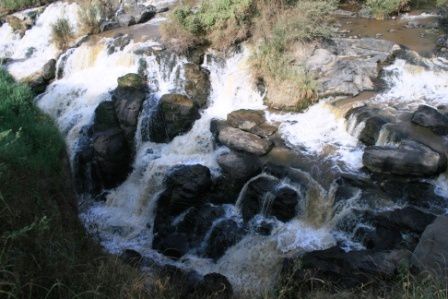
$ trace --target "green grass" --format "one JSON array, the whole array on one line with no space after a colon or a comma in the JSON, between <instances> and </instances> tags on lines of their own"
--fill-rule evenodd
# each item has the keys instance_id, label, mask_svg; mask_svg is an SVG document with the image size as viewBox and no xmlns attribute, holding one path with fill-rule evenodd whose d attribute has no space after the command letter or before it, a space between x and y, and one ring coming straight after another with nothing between
<instances>
[{"instance_id":1,"label":"green grass","mask_svg":"<svg viewBox=\"0 0 448 299\"><path fill-rule=\"evenodd\" d=\"M139 298L148 297L143 283L144 279L137 270L123 264L115 258L105 254L85 233L77 217L77 206L66 159L64 142L52 121L38 111L33 104L33 96L28 87L16 83L4 71L0 69L0 233L0 298Z\"/></svg>"},{"instance_id":2,"label":"green grass","mask_svg":"<svg viewBox=\"0 0 448 299\"><path fill-rule=\"evenodd\" d=\"M52 40L59 49L66 49L69 45L74 36L73 30L68 20L64 18L60 18L53 24L52 25Z\"/></svg>"},{"instance_id":3,"label":"green grass","mask_svg":"<svg viewBox=\"0 0 448 299\"><path fill-rule=\"evenodd\" d=\"M366 0L365 6L369 9L374 17L378 19L383 19L388 16L392 14L399 13L405 9L410 4L411 0Z\"/></svg>"},{"instance_id":4,"label":"green grass","mask_svg":"<svg viewBox=\"0 0 448 299\"><path fill-rule=\"evenodd\" d=\"M44 5L56 1L54 0L0 0L0 11L4 11L11 12L33 7Z\"/></svg>"}]
</instances>

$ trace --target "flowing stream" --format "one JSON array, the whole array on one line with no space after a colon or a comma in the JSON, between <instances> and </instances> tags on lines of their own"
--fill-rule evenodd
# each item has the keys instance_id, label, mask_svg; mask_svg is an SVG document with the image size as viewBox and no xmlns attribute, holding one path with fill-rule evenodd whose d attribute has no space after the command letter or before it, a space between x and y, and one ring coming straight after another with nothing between
<instances>
[{"instance_id":1,"label":"flowing stream","mask_svg":"<svg viewBox=\"0 0 448 299\"><path fill-rule=\"evenodd\" d=\"M270 111L263 103L264 96L252 83L249 67L250 47L245 47L224 59L212 51L207 53L202 66L210 72L211 92L207 106L189 132L175 138L167 144L158 144L146 140L141 124L150 119L160 97L166 93L183 92L184 87L183 66L188 60L184 57L153 51L151 55L138 50L161 47L156 41L131 42L121 49L110 51L111 37L88 41L62 54L53 46L49 37L51 24L61 16L67 17L76 30L76 4L57 2L50 5L38 17L34 26L21 37L13 32L8 23L0 27L0 56L13 59L5 68L17 79L23 79L38 71L49 59L58 58L58 79L49 85L46 92L36 98L37 105L54 119L65 137L72 160L82 140L83 128L92 124L95 108L102 102L111 100L110 92L117 87L117 78L128 73L137 73L143 66L148 78L149 93L144 103L135 137L136 151L132 172L124 183L109 192L105 202L95 202L87 195L81 197L81 218L89 232L110 252L118 254L125 249L134 249L160 263L170 263L186 269L193 269L202 274L217 272L224 274L237 289L262 292L272 288L280 272L285 257L341 244L348 250L362 248L361 244L353 242L351 234L339 229L353 209L389 209L397 205L392 202L366 202L360 191L354 192L343 201L336 201L336 187L333 181L342 173L363 176L362 159L364 147L357 138L364 125L353 116L347 120L344 116L348 109L333 99L324 99L302 113L281 113ZM217 261L201 257L192 252L177 261L170 260L152 249L154 216L158 195L163 192L165 175L174 165L201 164L210 168L213 176L218 177L222 171L215 160L219 154L228 151L226 147L215 148L210 130L211 119L225 119L228 113L242 108L264 110L268 121L279 123L279 133L291 152L314 161L311 171L293 168L294 175L303 178L307 183L301 210L294 219L286 223L270 219L274 228L269 236L249 233ZM425 60L425 66L418 66L399 59L385 69L384 76L387 86L383 92L363 102L386 109L406 111L423 103L434 106L448 105L448 62L435 58ZM237 222L242 222L240 207L237 203L224 205L225 213L222 219L233 219ZM439 196L448 197L448 181L443 173L439 178L430 181ZM389 144L393 141L386 129L381 133L377 144ZM281 184L297 191L301 188L293 180L284 179ZM263 200L263 211L269 211L272 199L268 194ZM260 214L254 221L267 220ZM240 192L242 197L250 180Z\"/></svg>"}]
</instances>

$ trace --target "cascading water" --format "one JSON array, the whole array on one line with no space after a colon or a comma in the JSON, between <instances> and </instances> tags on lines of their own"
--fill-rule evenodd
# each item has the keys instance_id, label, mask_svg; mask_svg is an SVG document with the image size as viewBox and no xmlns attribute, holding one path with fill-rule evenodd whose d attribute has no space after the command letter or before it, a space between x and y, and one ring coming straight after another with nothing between
<instances>
[{"instance_id":1,"label":"cascading water","mask_svg":"<svg viewBox=\"0 0 448 299\"><path fill-rule=\"evenodd\" d=\"M11 27L7 22L0 27L0 58L7 58L11 60L7 66L7 70L17 79L24 79L41 70L44 65L51 59L57 58L60 52L55 46L52 41L52 25L60 18L66 18L76 36L78 29L78 5L75 3L70 4L65 2L55 2L47 7L38 17L35 24L31 29L27 30L21 38L19 34L14 34Z\"/></svg>"},{"instance_id":2,"label":"cascading water","mask_svg":"<svg viewBox=\"0 0 448 299\"><path fill-rule=\"evenodd\" d=\"M217 272L224 274L238 291L263 292L272 288L281 270L283 258L340 244L347 250L363 247L352 240L352 232L340 231L340 225L351 215L353 210L386 209L397 206L389 202L366 202L361 189L357 189L343 199L337 194L338 186L336 180L342 173L363 177L362 158L365 147L357 139L367 124L352 114L347 121L344 117L345 112L331 99L323 100L301 113L274 113L263 104L263 96L253 87L249 69L250 50L245 48L225 59L217 57L216 53L207 53L202 66L210 72L211 90L207 105L190 131L165 144L151 142L146 131L154 120L153 115L161 97L168 93L185 93L185 78L184 69L187 59L162 50L160 45L152 41L138 43L132 41L121 49L111 49L114 39L99 39L85 42L77 48L70 49L60 56L57 65L57 78L36 101L40 108L54 118L65 137L72 161L82 141L83 129L92 125L95 108L102 102L111 100L111 91L117 87L117 78L128 73L142 73L148 78L148 93L140 115L135 137L135 156L132 172L120 186L108 191L105 202L93 202L88 195L82 197L80 216L88 229L108 251L119 254L124 249L134 249L160 263L172 263L182 268L193 269L202 274ZM228 113L240 109L263 109L269 122L279 123L279 134L296 155L312 159L314 172L290 168L290 178L279 179L276 188L288 188L300 194L300 203L292 220L283 223L270 215L274 201L274 189L264 193L259 213L249 224L249 232L216 261L201 256L212 234L213 229L225 220L233 220L239 225L243 225L241 206L250 183L261 177L275 178L267 171L247 182L241 191L237 203L223 205L225 215L214 220L199 246L177 261L170 260L152 249L155 214L159 195L164 191L167 172L175 166L197 164L207 166L215 178L222 173L216 161L217 157L228 149L224 147L216 149L210 127L211 119L225 119ZM438 59L424 61L426 66L416 66L399 59L385 69L384 80L388 83L387 90L366 102L385 109L390 106L403 111L423 103L435 106L447 104L448 78L446 62ZM76 4L57 2L47 7L39 17L35 26L22 37L14 33L8 23L0 27L0 56L13 59L6 68L17 78L24 78L39 70L50 58L55 58L60 54L50 43L51 24L60 17L65 15L76 29ZM435 186L435 192L443 197L448 198L448 180L443 173L438 179L429 181ZM390 145L396 141L388 126L382 126L376 145ZM250 230L263 222L268 222L273 227L269 235L261 235ZM180 223L188 213L189 209L173 220L173 225ZM357 226L366 225L354 219ZM171 1L155 1L162 5ZM322 177L328 178L323 185Z\"/></svg>"}]
</instances>

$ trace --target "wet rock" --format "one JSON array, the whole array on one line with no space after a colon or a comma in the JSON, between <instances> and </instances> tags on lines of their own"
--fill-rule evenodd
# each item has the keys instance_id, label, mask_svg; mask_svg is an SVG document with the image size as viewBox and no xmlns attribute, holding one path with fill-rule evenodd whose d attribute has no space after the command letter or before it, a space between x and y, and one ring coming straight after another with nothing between
<instances>
[{"instance_id":1,"label":"wet rock","mask_svg":"<svg viewBox=\"0 0 448 299\"><path fill-rule=\"evenodd\" d=\"M118 121L130 145L134 143L133 142L138 121L138 117L142 108L142 104L146 98L146 90L143 79L138 74L128 74L118 79L118 86L112 93L112 98L117 118Z\"/></svg>"},{"instance_id":2,"label":"wet rock","mask_svg":"<svg viewBox=\"0 0 448 299\"><path fill-rule=\"evenodd\" d=\"M130 265L134 267L136 267L140 266L143 260L143 259L142 255L138 252L132 249L126 249L121 253L120 257L125 263Z\"/></svg>"},{"instance_id":3,"label":"wet rock","mask_svg":"<svg viewBox=\"0 0 448 299\"><path fill-rule=\"evenodd\" d=\"M115 29L120 27L120 23L117 21L105 21L101 23L100 28L100 32L103 32Z\"/></svg>"},{"instance_id":4,"label":"wet rock","mask_svg":"<svg viewBox=\"0 0 448 299\"><path fill-rule=\"evenodd\" d=\"M261 172L261 161L257 156L249 154L233 152L224 153L218 157L217 161L222 170L224 175L238 182L243 184L251 178L255 176Z\"/></svg>"},{"instance_id":5,"label":"wet rock","mask_svg":"<svg viewBox=\"0 0 448 299\"><path fill-rule=\"evenodd\" d=\"M126 14L121 14L116 17L118 22L121 28L122 27L126 27L131 26L136 24L136 21L134 16L124 13Z\"/></svg>"},{"instance_id":6,"label":"wet rock","mask_svg":"<svg viewBox=\"0 0 448 299\"><path fill-rule=\"evenodd\" d=\"M244 234L244 231L234 220L228 219L220 222L214 226L209 238L207 247L206 252L206 256L212 258L216 260L223 256L227 249L239 242L242 238Z\"/></svg>"},{"instance_id":7,"label":"wet rock","mask_svg":"<svg viewBox=\"0 0 448 299\"><path fill-rule=\"evenodd\" d=\"M156 7L149 5L144 5L138 1L132 0L125 0L122 5L122 10L118 12L117 19L121 26L131 26L135 24L145 23L151 19L156 15L157 11Z\"/></svg>"},{"instance_id":8,"label":"wet rock","mask_svg":"<svg viewBox=\"0 0 448 299\"><path fill-rule=\"evenodd\" d=\"M433 176L441 173L446 170L447 164L446 157L434 151L430 148L422 144L413 141L405 140L398 147L382 146L375 146L367 147L363 156L363 163L370 171L378 173L420 177Z\"/></svg>"},{"instance_id":9,"label":"wet rock","mask_svg":"<svg viewBox=\"0 0 448 299\"><path fill-rule=\"evenodd\" d=\"M188 240L185 234L177 233L172 234L164 237L157 245L156 249L164 255L173 259L177 259L183 256L188 250Z\"/></svg>"},{"instance_id":10,"label":"wet rock","mask_svg":"<svg viewBox=\"0 0 448 299\"><path fill-rule=\"evenodd\" d=\"M188 97L190 98L201 108L206 106L210 92L211 84L210 86L209 72L205 69L195 64L188 63L184 65L185 85L185 91Z\"/></svg>"},{"instance_id":11,"label":"wet rock","mask_svg":"<svg viewBox=\"0 0 448 299\"><path fill-rule=\"evenodd\" d=\"M380 109L367 106L362 106L351 109L346 115L346 118L352 121L352 118L355 118L356 124L364 123L364 126L358 137L360 141L367 145L375 145L378 139L380 132L384 125L390 122L393 118L393 116L384 111Z\"/></svg>"},{"instance_id":12,"label":"wet rock","mask_svg":"<svg viewBox=\"0 0 448 299\"><path fill-rule=\"evenodd\" d=\"M294 271L294 260L286 260L284 264L283 273L283 277L292 277L294 280L306 282L309 277L313 278L314 284L321 280L326 283L330 283L337 288L352 288L364 284L372 283L379 279L390 279L396 274L400 266L409 261L410 253L405 250L377 251L367 250L346 252L336 246L329 249L307 253L301 258L301 266L298 270Z\"/></svg>"},{"instance_id":13,"label":"wet rock","mask_svg":"<svg viewBox=\"0 0 448 299\"><path fill-rule=\"evenodd\" d=\"M358 39L342 38L333 38L332 40L319 46L306 60L307 68L315 74L318 79L319 87L319 95L322 97L333 95L356 95L363 91L371 90L375 89L375 79L379 74L378 62L383 62L394 52L394 44L391 42L374 38L362 38Z\"/></svg>"},{"instance_id":14,"label":"wet rock","mask_svg":"<svg viewBox=\"0 0 448 299\"><path fill-rule=\"evenodd\" d=\"M298 193L294 190L288 187L281 187L275 191L275 196L269 214L284 222L288 221L295 217L297 214L298 205L299 201L299 197Z\"/></svg>"},{"instance_id":15,"label":"wet rock","mask_svg":"<svg viewBox=\"0 0 448 299\"><path fill-rule=\"evenodd\" d=\"M164 143L169 142L177 136L188 132L192 127L195 121L200 118L199 109L195 102L186 96L178 94L167 94L161 97L149 134L151 142Z\"/></svg>"},{"instance_id":16,"label":"wet rock","mask_svg":"<svg viewBox=\"0 0 448 299\"><path fill-rule=\"evenodd\" d=\"M240 204L240 208L242 212L242 216L245 222L246 222L253 218L257 214L261 213L261 209L263 204L263 200L268 196L273 197L273 192L275 187L279 182L279 180L273 177L261 176L251 181L247 186L242 196Z\"/></svg>"},{"instance_id":17,"label":"wet rock","mask_svg":"<svg viewBox=\"0 0 448 299\"><path fill-rule=\"evenodd\" d=\"M219 133L218 138L221 143L235 150L241 151L261 156L266 154L273 148L273 143L269 140L260 137L254 134L247 132L231 127L224 127Z\"/></svg>"},{"instance_id":18,"label":"wet rock","mask_svg":"<svg viewBox=\"0 0 448 299\"><path fill-rule=\"evenodd\" d=\"M275 126L265 123L255 127L251 130L251 133L263 138L268 138L272 137L277 131L279 129Z\"/></svg>"},{"instance_id":19,"label":"wet rock","mask_svg":"<svg viewBox=\"0 0 448 299\"><path fill-rule=\"evenodd\" d=\"M230 126L246 131L250 132L256 127L266 122L265 116L264 115L264 111L258 110L247 110L244 109L240 110L234 111L227 115L227 121Z\"/></svg>"},{"instance_id":20,"label":"wet rock","mask_svg":"<svg viewBox=\"0 0 448 299\"><path fill-rule=\"evenodd\" d=\"M429 107L431 106L422 105L414 113L412 117L412 122L420 126L428 128L434 133L438 135L448 135L448 117L447 117L439 112L435 108Z\"/></svg>"},{"instance_id":21,"label":"wet rock","mask_svg":"<svg viewBox=\"0 0 448 299\"><path fill-rule=\"evenodd\" d=\"M448 225L448 216L439 216L433 223L426 228L412 256L412 264L421 271L429 272L430 273L445 283L448 278L448 235L446 232Z\"/></svg>"},{"instance_id":22,"label":"wet rock","mask_svg":"<svg viewBox=\"0 0 448 299\"><path fill-rule=\"evenodd\" d=\"M120 126L116 116L113 102L106 101L100 104L95 111L95 115L93 129L93 159L92 163L94 171L95 180L104 187L109 189L115 187L125 180L131 169L132 155L132 151Z\"/></svg>"},{"instance_id":23,"label":"wet rock","mask_svg":"<svg viewBox=\"0 0 448 299\"><path fill-rule=\"evenodd\" d=\"M176 226L176 231L183 233L187 235L189 241L190 247L197 247L203 239L208 231L212 226L214 221L223 217L225 213L223 206L217 206L210 204L206 204L198 208L194 207L188 210L183 219Z\"/></svg>"},{"instance_id":24,"label":"wet rock","mask_svg":"<svg viewBox=\"0 0 448 299\"><path fill-rule=\"evenodd\" d=\"M118 34L118 35L114 37L114 39L108 42L107 43L107 52L109 56L117 51L122 51L131 41L131 39L129 35L125 34ZM120 86L120 81L125 81L122 83L126 84L126 81L131 81L131 82L128 83L132 83L132 76L133 74L129 74L124 76L122 76L119 80L118 82ZM134 82L137 83L139 82Z\"/></svg>"},{"instance_id":25,"label":"wet rock","mask_svg":"<svg viewBox=\"0 0 448 299\"><path fill-rule=\"evenodd\" d=\"M174 168L169 174L166 180L166 185L171 194L170 199L170 211L175 214L179 213L193 206L197 206L202 203L201 195L205 194L211 186L211 177L210 170L206 167L198 164L196 165L184 165Z\"/></svg>"},{"instance_id":26,"label":"wet rock","mask_svg":"<svg viewBox=\"0 0 448 299\"><path fill-rule=\"evenodd\" d=\"M406 207L406 208L385 212L375 215L368 215L367 218L371 218L370 222L374 229L361 229L361 231L357 231L357 237L362 240L367 249L381 250L402 248L404 249L413 250L417 244L419 237L428 225L434 221L435 216L412 207Z\"/></svg>"},{"instance_id":27,"label":"wet rock","mask_svg":"<svg viewBox=\"0 0 448 299\"><path fill-rule=\"evenodd\" d=\"M56 73L56 61L55 59L51 59L43 66L42 70L23 80L23 81L29 85L35 94L39 94L44 92L46 88L55 77Z\"/></svg>"},{"instance_id":28,"label":"wet rock","mask_svg":"<svg viewBox=\"0 0 448 299\"><path fill-rule=\"evenodd\" d=\"M217 273L210 273L206 274L196 287L194 293L195 298L200 298L221 299L228 299L232 298L233 294L233 289L227 278L221 274Z\"/></svg>"},{"instance_id":29,"label":"wet rock","mask_svg":"<svg viewBox=\"0 0 448 299\"><path fill-rule=\"evenodd\" d=\"M212 119L210 123L210 131L212 134L216 143L219 143L219 132L225 128L230 126L229 125L227 122L228 121L217 119Z\"/></svg>"}]
</instances>

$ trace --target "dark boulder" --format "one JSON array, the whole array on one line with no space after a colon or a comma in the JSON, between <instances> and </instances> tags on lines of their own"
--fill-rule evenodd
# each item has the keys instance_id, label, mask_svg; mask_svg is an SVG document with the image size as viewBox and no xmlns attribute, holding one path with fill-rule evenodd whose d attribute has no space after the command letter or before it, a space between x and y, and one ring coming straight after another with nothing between
<instances>
[{"instance_id":1,"label":"dark boulder","mask_svg":"<svg viewBox=\"0 0 448 299\"><path fill-rule=\"evenodd\" d=\"M399 268L403 263L407 263L410 255L408 251L404 250L378 251L367 250L346 252L337 247L333 247L329 249L306 253L301 259L301 267L295 271L294 260L286 260L284 264L283 273L283 277L292 277L293 280L306 282L308 277L312 277L312 281L315 283L322 281L326 283L331 283L333 287L340 288L351 288L385 279L391 279L394 275L398 273Z\"/></svg>"},{"instance_id":2,"label":"dark boulder","mask_svg":"<svg viewBox=\"0 0 448 299\"><path fill-rule=\"evenodd\" d=\"M125 135L120 126L116 116L113 102L105 101L100 104L95 111L95 115L93 129L93 157L92 166L94 174L94 180L105 188L114 188L125 180L131 169L132 157L132 150L126 139Z\"/></svg>"},{"instance_id":3,"label":"dark boulder","mask_svg":"<svg viewBox=\"0 0 448 299\"><path fill-rule=\"evenodd\" d=\"M117 118L123 131L129 143L132 144L135 136L135 132L138 124L138 119L143 103L146 98L146 88L143 80L138 74L128 74L118 79L118 86L112 93L112 98Z\"/></svg>"},{"instance_id":4,"label":"dark boulder","mask_svg":"<svg viewBox=\"0 0 448 299\"><path fill-rule=\"evenodd\" d=\"M241 202L239 203L243 218L245 222L249 221L251 219L256 215L262 212L263 201L268 200L268 196L272 198L275 196L273 193L277 184L280 182L277 178L269 176L261 176L248 183L245 190L242 190L243 193L241 199L240 197Z\"/></svg>"},{"instance_id":5,"label":"dark boulder","mask_svg":"<svg viewBox=\"0 0 448 299\"><path fill-rule=\"evenodd\" d=\"M439 216L433 223L426 228L412 256L412 264L418 269L423 272L427 272L438 278L443 282L446 282L448 278L448 236L447 232L448 224L448 216Z\"/></svg>"},{"instance_id":6,"label":"dark boulder","mask_svg":"<svg viewBox=\"0 0 448 299\"><path fill-rule=\"evenodd\" d=\"M205 275L201 281L199 282L194 291L193 296L195 298L225 299L230 299L233 295L233 289L231 285L226 277L218 273L210 273Z\"/></svg>"},{"instance_id":7,"label":"dark boulder","mask_svg":"<svg viewBox=\"0 0 448 299\"><path fill-rule=\"evenodd\" d=\"M210 92L211 84L210 86L209 72L205 69L195 64L189 63L184 65L185 85L185 91L188 97L196 103L198 107L205 107L207 103Z\"/></svg>"},{"instance_id":8,"label":"dark boulder","mask_svg":"<svg viewBox=\"0 0 448 299\"><path fill-rule=\"evenodd\" d=\"M216 260L223 256L227 249L232 246L239 242L242 238L244 234L244 230L233 220L228 219L220 222L213 227L208 243L206 251L206 256L212 258Z\"/></svg>"},{"instance_id":9,"label":"dark boulder","mask_svg":"<svg viewBox=\"0 0 448 299\"><path fill-rule=\"evenodd\" d=\"M290 220L296 216L298 207L299 199L299 194L294 190L288 187L279 187L275 192L275 196L272 203L269 213L269 215L274 216L281 221L285 222Z\"/></svg>"},{"instance_id":10,"label":"dark boulder","mask_svg":"<svg viewBox=\"0 0 448 299\"><path fill-rule=\"evenodd\" d=\"M420 126L428 128L434 133L438 135L448 135L448 117L447 117L441 113L436 109L422 104L412 116L412 122Z\"/></svg>"},{"instance_id":11,"label":"dark boulder","mask_svg":"<svg viewBox=\"0 0 448 299\"><path fill-rule=\"evenodd\" d=\"M143 261L143 259L142 255L138 252L132 249L126 249L121 253L120 257L125 263L130 265L134 267L137 267L141 265Z\"/></svg>"},{"instance_id":12,"label":"dark boulder","mask_svg":"<svg viewBox=\"0 0 448 299\"><path fill-rule=\"evenodd\" d=\"M251 178L259 174L262 168L260 159L257 156L249 154L233 152L228 152L230 153L225 153L219 156L217 160L218 164L221 168L224 176L230 178L236 183L241 186Z\"/></svg>"},{"instance_id":13,"label":"dark boulder","mask_svg":"<svg viewBox=\"0 0 448 299\"><path fill-rule=\"evenodd\" d=\"M188 240L185 234L179 233L174 233L167 236L164 236L158 244L156 249L164 255L173 259L177 259L181 257L186 254L189 248L188 244Z\"/></svg>"},{"instance_id":14,"label":"dark boulder","mask_svg":"<svg viewBox=\"0 0 448 299\"><path fill-rule=\"evenodd\" d=\"M398 147L382 146L373 146L366 148L363 157L363 163L370 171L378 173L406 176L422 177L433 176L441 173L445 171L447 166L447 162L445 156L434 151L430 148L422 144L409 140L405 140Z\"/></svg>"},{"instance_id":15,"label":"dark boulder","mask_svg":"<svg viewBox=\"0 0 448 299\"><path fill-rule=\"evenodd\" d=\"M199 110L196 103L185 95L175 94L167 94L162 96L159 102L149 133L151 142L164 143L169 142L177 136L188 132L192 127L195 121L200 118Z\"/></svg>"}]
</instances>

